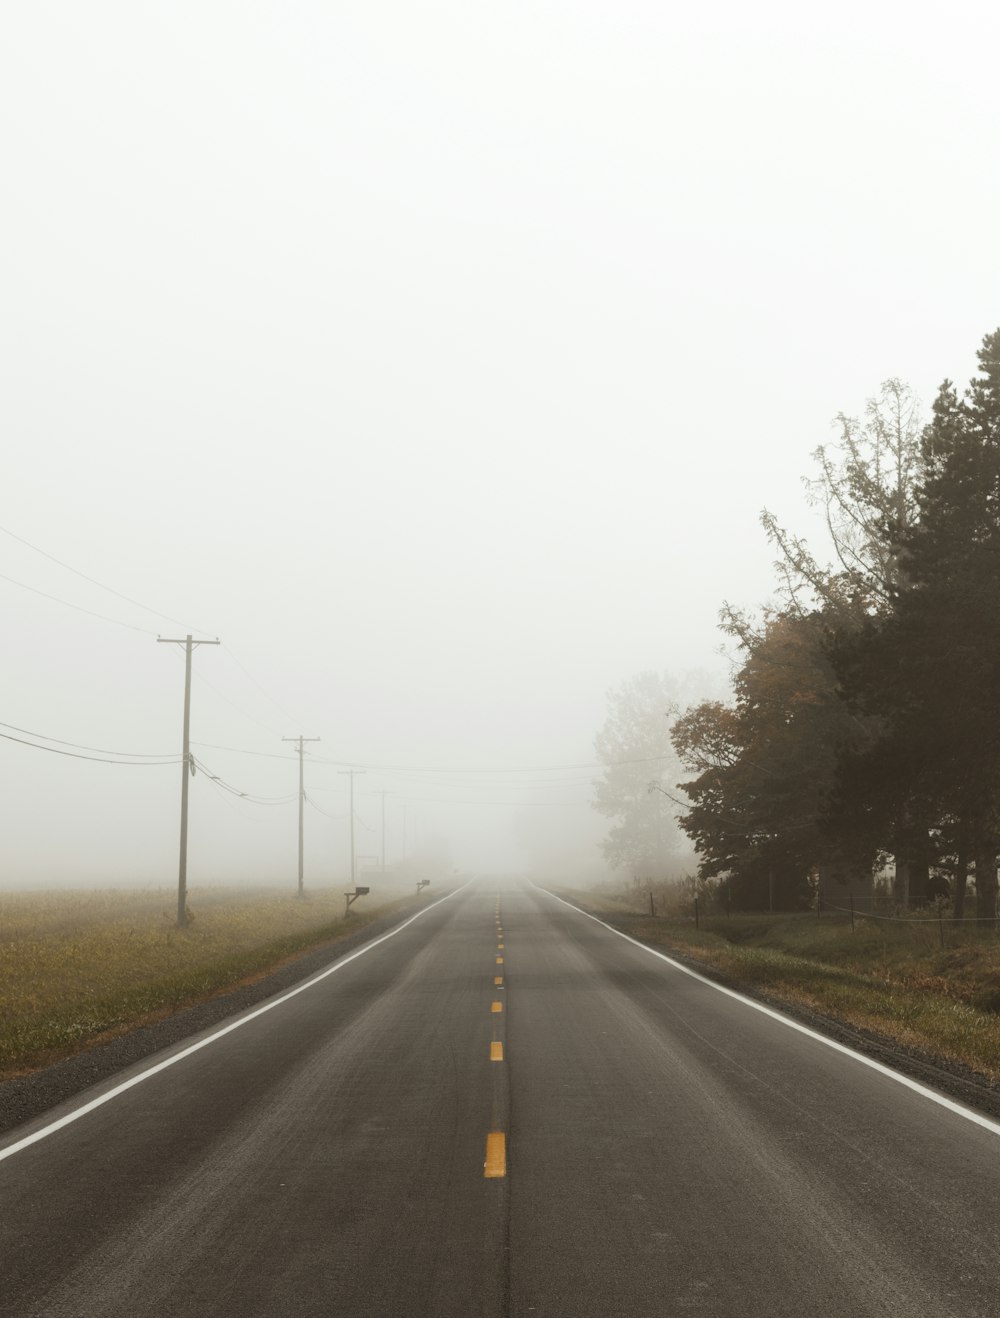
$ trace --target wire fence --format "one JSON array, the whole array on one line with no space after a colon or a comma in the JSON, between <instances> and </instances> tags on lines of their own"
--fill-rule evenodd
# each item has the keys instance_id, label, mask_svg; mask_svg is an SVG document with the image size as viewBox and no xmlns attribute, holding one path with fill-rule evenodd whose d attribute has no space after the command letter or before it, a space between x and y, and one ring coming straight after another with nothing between
<instances>
[{"instance_id":1,"label":"wire fence","mask_svg":"<svg viewBox=\"0 0 1000 1318\"><path fill-rule=\"evenodd\" d=\"M954 943L964 934L1000 935L1000 914L992 917L977 914L957 916L949 913L946 901L938 898L927 904L908 909L898 906L890 895L848 898L848 906L831 902L818 893L810 908L794 911L775 909L740 909L733 905L727 889L684 895L650 887L639 889L637 885L625 898L650 916L692 921L697 929L718 927L720 932L732 921L789 918L805 921L849 923L854 932L869 922L932 936L941 947L947 946L949 932ZM881 911L870 909L876 902L884 907ZM976 898L973 892L968 901L974 906Z\"/></svg>"},{"instance_id":2,"label":"wire fence","mask_svg":"<svg viewBox=\"0 0 1000 1318\"><path fill-rule=\"evenodd\" d=\"M950 941L955 942L964 934L1000 934L1000 918L975 915L958 917L945 913L944 906L929 906L906 912L890 914L861 909L852 902L846 907L823 901L817 903L813 910L796 912L768 911L739 911L726 906L721 911L713 899L708 904L708 910L702 899L695 897L690 901L688 917L697 928L725 925L735 919L761 919L792 916L797 919L823 922L840 920L855 932L867 922L896 926L918 934L931 935L943 949ZM656 915L655 904L650 894L650 915Z\"/></svg>"},{"instance_id":3,"label":"wire fence","mask_svg":"<svg viewBox=\"0 0 1000 1318\"><path fill-rule=\"evenodd\" d=\"M921 908L907 913L885 914L857 908L852 900L847 908L823 902L818 904L817 915L821 920L825 913L845 916L850 922L852 930L856 930L860 921L872 921L909 927L912 930L936 930L940 947L946 946L945 930L958 927L958 933L971 929L977 933L987 932L996 933L1000 925L996 917L946 915L942 906Z\"/></svg>"}]
</instances>

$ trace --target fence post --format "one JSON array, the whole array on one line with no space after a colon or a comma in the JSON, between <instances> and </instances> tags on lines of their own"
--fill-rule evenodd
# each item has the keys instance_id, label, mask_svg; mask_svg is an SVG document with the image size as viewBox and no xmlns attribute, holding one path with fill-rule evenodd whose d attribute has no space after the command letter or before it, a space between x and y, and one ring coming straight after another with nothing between
<instances>
[{"instance_id":1,"label":"fence post","mask_svg":"<svg viewBox=\"0 0 1000 1318\"><path fill-rule=\"evenodd\" d=\"M696 930L700 928L699 917L698 899L695 895L694 902L694 913Z\"/></svg>"},{"instance_id":2,"label":"fence post","mask_svg":"<svg viewBox=\"0 0 1000 1318\"><path fill-rule=\"evenodd\" d=\"M854 901L853 894L850 894L850 911L852 932L855 928L855 920Z\"/></svg>"},{"instance_id":3,"label":"fence post","mask_svg":"<svg viewBox=\"0 0 1000 1318\"><path fill-rule=\"evenodd\" d=\"M943 930L943 914L939 908L939 927L940 945L943 950L945 944Z\"/></svg>"},{"instance_id":4,"label":"fence post","mask_svg":"<svg viewBox=\"0 0 1000 1318\"><path fill-rule=\"evenodd\" d=\"M649 894L650 916L655 918L656 911L655 913L654 896L651 888Z\"/></svg>"}]
</instances>

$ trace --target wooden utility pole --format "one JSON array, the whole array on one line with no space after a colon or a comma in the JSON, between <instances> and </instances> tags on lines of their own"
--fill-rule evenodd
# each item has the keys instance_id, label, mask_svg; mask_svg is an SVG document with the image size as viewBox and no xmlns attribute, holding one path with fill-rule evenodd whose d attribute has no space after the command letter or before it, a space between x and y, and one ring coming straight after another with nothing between
<instances>
[{"instance_id":1,"label":"wooden utility pole","mask_svg":"<svg viewBox=\"0 0 1000 1318\"><path fill-rule=\"evenodd\" d=\"M355 862L354 808L354 777L366 773L362 770L350 769L345 771L339 771L341 776L346 775L350 777L350 841L351 863L351 885L356 887Z\"/></svg>"},{"instance_id":2,"label":"wooden utility pole","mask_svg":"<svg viewBox=\"0 0 1000 1318\"><path fill-rule=\"evenodd\" d=\"M305 742L319 742L321 738L300 736L291 738L285 737L281 741L297 743L297 751L299 758L299 795L298 818L298 895L301 899L304 895L304 806L305 796L304 789L303 748Z\"/></svg>"},{"instance_id":3,"label":"wooden utility pole","mask_svg":"<svg viewBox=\"0 0 1000 1318\"><path fill-rule=\"evenodd\" d=\"M183 639L158 637L158 643L168 643L182 645L185 650L185 679L183 729L180 841L177 913L177 926L184 927L187 923L187 909L186 905L187 879L188 799L189 778L194 772L194 764L190 750L190 707L192 664L192 652L194 647L202 644L219 645L219 640L196 640L189 634Z\"/></svg>"}]
</instances>

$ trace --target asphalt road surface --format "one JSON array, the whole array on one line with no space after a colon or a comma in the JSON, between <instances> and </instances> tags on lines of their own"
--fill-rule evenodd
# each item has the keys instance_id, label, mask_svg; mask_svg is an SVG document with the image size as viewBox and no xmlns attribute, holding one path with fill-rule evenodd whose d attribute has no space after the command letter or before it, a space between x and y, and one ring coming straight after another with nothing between
<instances>
[{"instance_id":1,"label":"asphalt road surface","mask_svg":"<svg viewBox=\"0 0 1000 1318\"><path fill-rule=\"evenodd\" d=\"M1000 1309L1000 1128L691 975L529 884L471 883L295 990L127 1071L0 1140L0 1313L21 1318L186 1318L190 1315L482 1318L603 1318L657 1315L995 1318Z\"/></svg>"}]
</instances>

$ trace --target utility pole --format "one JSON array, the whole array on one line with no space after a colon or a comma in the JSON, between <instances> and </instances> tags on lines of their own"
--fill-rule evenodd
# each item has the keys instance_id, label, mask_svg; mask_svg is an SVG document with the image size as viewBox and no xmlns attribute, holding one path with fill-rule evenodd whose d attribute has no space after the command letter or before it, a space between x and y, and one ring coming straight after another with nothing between
<instances>
[{"instance_id":1,"label":"utility pole","mask_svg":"<svg viewBox=\"0 0 1000 1318\"><path fill-rule=\"evenodd\" d=\"M180 837L177 916L177 927L185 927L187 923L187 909L186 905L187 883L188 792L189 778L194 772L194 764L190 750L190 707L192 664L192 652L194 647L201 644L220 645L220 640L196 640L189 634L183 639L157 637L158 643L168 643L182 645L185 650L185 681L183 727L182 770Z\"/></svg>"},{"instance_id":2,"label":"utility pole","mask_svg":"<svg viewBox=\"0 0 1000 1318\"><path fill-rule=\"evenodd\" d=\"M363 775L365 771L351 769L344 771L338 771L341 776L350 776L350 841L351 863L351 881L352 887L356 887L355 864L354 806L354 776Z\"/></svg>"},{"instance_id":3,"label":"utility pole","mask_svg":"<svg viewBox=\"0 0 1000 1318\"><path fill-rule=\"evenodd\" d=\"M304 896L304 807L305 795L304 791L303 748L305 742L319 742L320 738L308 738L301 736L297 738L282 737L282 742L297 742L299 761L299 797L298 820L298 895L300 899Z\"/></svg>"}]
</instances>

